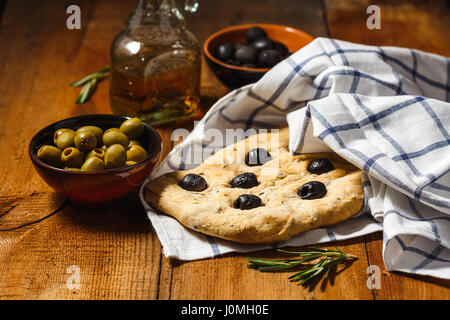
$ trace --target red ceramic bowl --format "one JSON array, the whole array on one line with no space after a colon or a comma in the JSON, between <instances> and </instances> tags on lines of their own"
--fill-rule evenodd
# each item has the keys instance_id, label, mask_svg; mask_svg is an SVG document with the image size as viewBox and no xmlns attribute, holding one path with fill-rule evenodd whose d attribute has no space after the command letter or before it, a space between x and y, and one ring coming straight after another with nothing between
<instances>
[{"instance_id":1,"label":"red ceramic bowl","mask_svg":"<svg viewBox=\"0 0 450 320\"><path fill-rule=\"evenodd\" d=\"M221 81L230 89L234 89L250 83L258 81L270 68L248 68L230 65L218 59L214 56L214 52L219 45L223 43L229 43L234 46L240 43L246 43L245 35L246 31L252 27L257 26L265 30L269 38L283 43L289 50L292 54L297 51L313 40L312 36L300 30L286 26L270 24L246 24L226 28L219 31L208 37L203 46L203 52L206 58L207 63L210 68Z\"/></svg>"},{"instance_id":2,"label":"red ceramic bowl","mask_svg":"<svg viewBox=\"0 0 450 320\"><path fill-rule=\"evenodd\" d=\"M59 121L49 125L37 133L31 140L29 146L29 155L34 166L39 174L45 181L49 185L57 192L64 195L72 201L76 203L91 205L99 205L117 200L129 194L142 184L148 176L158 160L161 152L162 142L158 133L148 125L144 125L145 129L140 139L144 147L148 151L148 155L143 161L131 166L99 172L83 172L63 170L46 164L39 160L36 155L37 151L42 145L47 144L53 145L53 135L55 131L61 128L67 128L76 129L82 126L89 125L95 125L105 130L112 127L119 127L121 123L129 118L124 116L112 115L84 115Z\"/></svg>"}]
</instances>

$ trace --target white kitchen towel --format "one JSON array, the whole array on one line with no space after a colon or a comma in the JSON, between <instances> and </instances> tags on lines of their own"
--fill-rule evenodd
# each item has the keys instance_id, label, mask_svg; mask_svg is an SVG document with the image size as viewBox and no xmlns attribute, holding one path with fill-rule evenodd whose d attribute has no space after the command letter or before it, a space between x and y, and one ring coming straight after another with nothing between
<instances>
[{"instance_id":1,"label":"white kitchen towel","mask_svg":"<svg viewBox=\"0 0 450 320\"><path fill-rule=\"evenodd\" d=\"M318 38L274 67L259 81L231 92L216 103L183 141L177 145L154 171L141 189L141 199L161 243L165 256L182 260L191 260L215 257L230 252L247 252L270 248L307 245L352 238L378 231L383 231L383 257L387 269L450 279L450 59L440 56L406 48L366 46L327 38ZM256 129L269 129L289 125L291 152L309 152L334 151L363 170L363 183L365 194L365 206L357 216L336 225L306 232L287 241L264 245L245 245L204 235L185 228L172 218L155 212L143 197L143 187L157 176L171 171L189 169L196 166L186 159L197 153L211 153L223 146L210 138L229 129L239 129L246 133ZM174 140L187 133L174 131Z\"/></svg>"}]
</instances>

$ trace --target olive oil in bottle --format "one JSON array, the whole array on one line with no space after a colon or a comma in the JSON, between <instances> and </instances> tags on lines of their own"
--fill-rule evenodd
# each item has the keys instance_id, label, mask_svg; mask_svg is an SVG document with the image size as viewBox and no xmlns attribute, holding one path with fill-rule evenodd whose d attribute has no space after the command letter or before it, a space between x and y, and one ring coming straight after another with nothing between
<instances>
[{"instance_id":1,"label":"olive oil in bottle","mask_svg":"<svg viewBox=\"0 0 450 320\"><path fill-rule=\"evenodd\" d=\"M130 16L125 29L116 36L111 47L110 92L110 105L113 113L128 116L137 117L150 124L160 124L193 117L196 113L200 98L200 83L201 55L198 42L193 34L186 29L182 15L175 5L173 0L140 0L137 6Z\"/></svg>"}]
</instances>

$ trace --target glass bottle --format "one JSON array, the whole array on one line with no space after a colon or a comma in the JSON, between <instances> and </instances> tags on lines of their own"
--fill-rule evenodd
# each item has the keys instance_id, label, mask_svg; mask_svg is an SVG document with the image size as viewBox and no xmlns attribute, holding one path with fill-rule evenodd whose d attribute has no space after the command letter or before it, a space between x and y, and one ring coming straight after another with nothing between
<instances>
[{"instance_id":1,"label":"glass bottle","mask_svg":"<svg viewBox=\"0 0 450 320\"><path fill-rule=\"evenodd\" d=\"M111 64L110 75L110 106L113 113L123 115L137 117L146 122L153 125L189 118L195 116L200 97L200 85L201 53L198 41L192 33L186 29L183 16L176 6L174 0L139 0L137 6L129 16L125 29L118 34L113 41L110 51ZM195 12L198 5L197 1L185 0L185 10Z\"/></svg>"}]
</instances>

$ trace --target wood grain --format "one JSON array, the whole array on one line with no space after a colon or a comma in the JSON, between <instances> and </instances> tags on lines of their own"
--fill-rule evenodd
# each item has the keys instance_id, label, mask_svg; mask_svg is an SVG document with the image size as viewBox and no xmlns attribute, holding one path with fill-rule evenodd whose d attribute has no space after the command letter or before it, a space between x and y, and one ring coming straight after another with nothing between
<instances>
[{"instance_id":1,"label":"wood grain","mask_svg":"<svg viewBox=\"0 0 450 320\"><path fill-rule=\"evenodd\" d=\"M245 254L230 254L220 258L183 263L165 258L161 253L161 245L135 193L115 205L96 209L88 209L70 205L45 221L10 232L0 232L0 299L372 299L449 298L448 281L384 272L380 290L369 290L366 285L368 265L375 264L383 268L380 235L373 235L331 244L360 258L329 282L319 281L304 289L286 280L291 273L262 273L246 268ZM107 81L102 82L92 100L82 106L74 104L79 90L67 86L70 82L101 68L109 62L109 46L115 34L121 30L134 5L133 1L87 0L68 1L50 0L38 2L15 0L0 6L0 84L0 225L0 229L13 226L44 216L62 204L64 199L53 192L38 176L28 159L27 146L33 134L49 123L75 115L94 113L110 113ZM328 36L367 44L402 45L447 55L450 51L447 34L450 10L444 1L374 1L381 7L382 29L371 31L365 28L365 9L370 1L262 0L218 0L201 2L197 14L185 14L188 27L202 43L209 34L229 25L253 22L278 23L302 29L314 36ZM219 98L228 92L202 61L202 109L204 113ZM65 26L67 4L79 4L82 14L82 30L68 30ZM81 273L81 289L68 289L66 282L70 275L66 269L73 265L78 266ZM164 142L163 156L172 148L171 134L173 125L157 128ZM251 254L268 258L280 256L271 249ZM192 122L180 125L190 129Z\"/></svg>"},{"instance_id":2,"label":"wood grain","mask_svg":"<svg viewBox=\"0 0 450 320\"><path fill-rule=\"evenodd\" d=\"M216 299L267 300L280 299L311 300L331 298L338 299L362 299L366 300L373 299L372 291L365 286L367 262L363 245L358 241L345 241L338 244L344 251L356 255L360 258L338 275L336 280L328 281L324 278L319 281L313 281L308 287L301 287L287 279L293 272L264 273L246 268L247 261L244 256L252 256L268 258L279 258L281 255L269 250L248 254L229 254L222 258L182 263L175 261L170 262L173 269L170 292L164 291L160 298L167 299ZM290 251L296 248L289 248ZM347 289L352 286L352 290Z\"/></svg>"},{"instance_id":3,"label":"wood grain","mask_svg":"<svg viewBox=\"0 0 450 320\"><path fill-rule=\"evenodd\" d=\"M54 193L39 177L32 167L27 154L27 144L34 133L47 124L71 116L90 113L109 113L107 82L101 83L93 100L84 105L75 105L75 101L78 91L68 86L69 82L101 68L109 62L108 49L114 35L122 29L126 18L134 3L121 1L76 1L82 11L82 30L68 30L65 26L65 1L46 1L42 4L25 1L8 1L3 15L0 33L3 42L9 44L0 50L1 85L0 92L1 128L0 201L8 206L8 213L0 222L0 228L30 218L27 216L44 214L54 207L53 201ZM0 280L0 297L4 299L155 299L158 291L161 248L135 193L116 206L92 210L71 206L41 223L12 232L0 234L0 271L3 275ZM67 268L72 265L79 266L81 274L81 289L69 290L65 283L68 278ZM163 128L158 131L164 137L170 136L170 128ZM33 201L31 207L29 198L33 195L42 195ZM170 144L166 144L164 152L170 150Z\"/></svg>"},{"instance_id":4,"label":"wood grain","mask_svg":"<svg viewBox=\"0 0 450 320\"><path fill-rule=\"evenodd\" d=\"M419 0L404 1L400 0L375 0L350 0L346 1L326 0L327 21L331 37L364 44L375 45L408 47L448 56L450 52L450 44L448 40L450 15L450 2L443 0L431 0L427 1ZM367 29L366 22L369 16L365 11L369 5L379 5L381 21L380 29Z\"/></svg>"}]
</instances>

